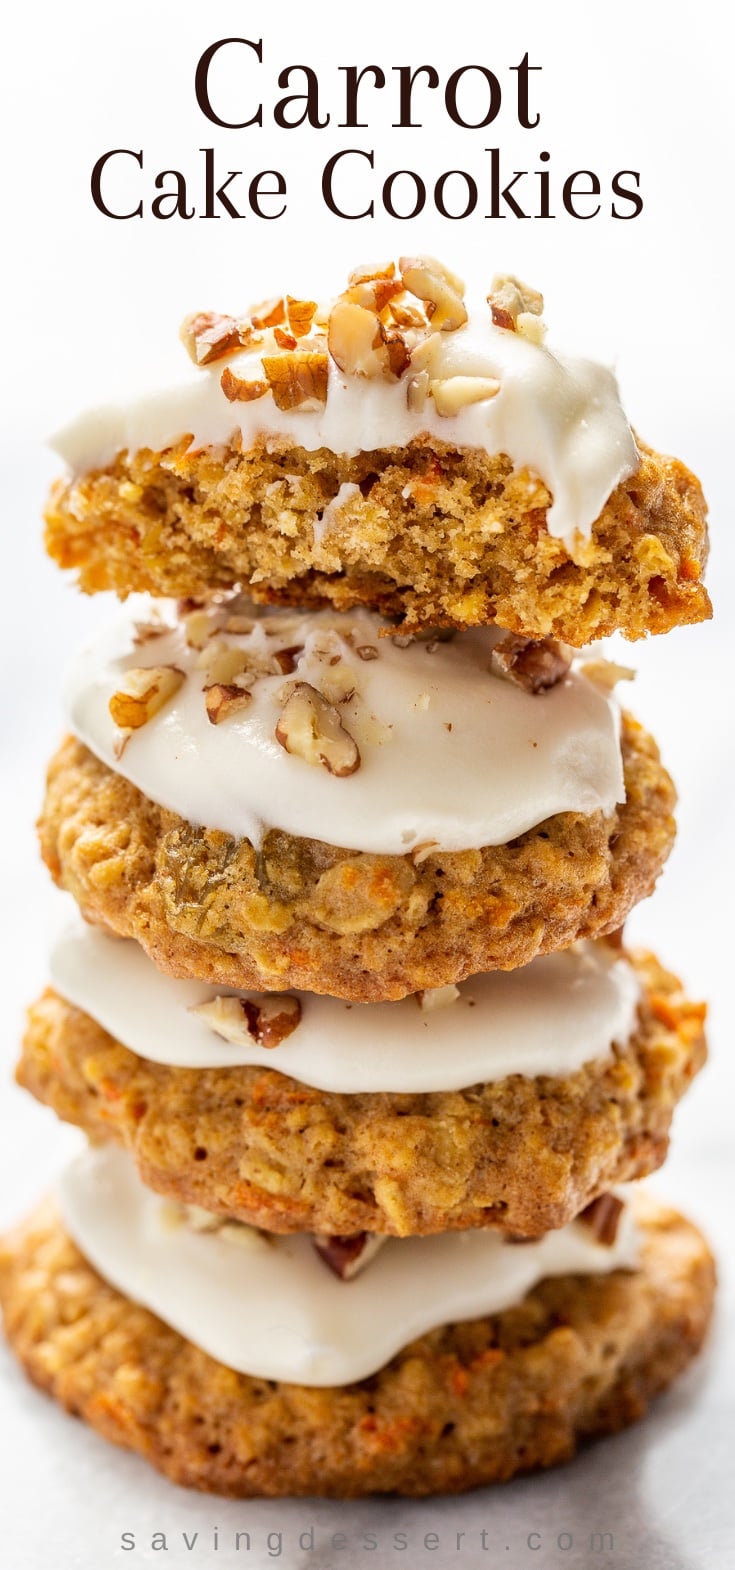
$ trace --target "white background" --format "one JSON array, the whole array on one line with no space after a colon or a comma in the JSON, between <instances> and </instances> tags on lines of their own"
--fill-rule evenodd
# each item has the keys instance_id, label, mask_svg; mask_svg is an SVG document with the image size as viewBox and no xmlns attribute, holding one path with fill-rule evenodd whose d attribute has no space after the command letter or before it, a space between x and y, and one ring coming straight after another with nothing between
<instances>
[{"instance_id":1,"label":"white background","mask_svg":"<svg viewBox=\"0 0 735 1570\"><path fill-rule=\"evenodd\" d=\"M732 1091L732 888L733 656L730 597L735 591L731 510L733 307L729 148L730 41L721 5L528 3L518 8L454 4L262 5L216 0L206 7L161 0L55 5L18 8L6 35L3 95L2 461L4 612L0 625L4 919L3 1052L9 1082L25 1004L43 983L48 935L65 907L38 862L33 830L45 762L62 726L58 688L67 654L111 607L82 599L42 557L39 511L55 465L43 437L78 408L177 361L177 322L191 308L235 309L284 287L299 295L336 289L350 264L411 249L433 250L480 285L496 270L514 270L544 290L553 338L616 362L627 410L645 439L683 457L703 477L712 512L711 585L717 620L635 649L637 713L654 728L681 792L680 839L658 892L631 921L631 933L684 973L693 992L711 999L712 1063L680 1112L671 1162L655 1182L709 1228L726 1278L731 1230L728 1191ZM735 1530L727 1479L734 1405L721 1312L718 1333L709 1354L642 1428L589 1451L573 1468L452 1503L232 1504L185 1495L93 1437L28 1388L4 1355L1 1562L12 1570L105 1570L118 1564L213 1565L409 1565L587 1567L590 1531L613 1530L616 1551L592 1558L621 1570L684 1570L735 1565ZM482 182L487 146L500 145L509 176L549 149L554 187L575 168L641 170L645 212L634 221L487 221L479 213L459 224L429 215L412 223L330 219L319 198L319 170L344 145L375 148L376 170L469 168ZM139 192L150 202L156 170L176 166L191 178L191 197L201 205L201 146L214 146L223 172L279 167L288 175L288 213L280 221L109 221L93 209L88 174L98 154L115 145L145 149ZM455 129L442 112L440 93L424 99L423 129L395 131L395 96L372 95L370 130L340 131L339 64L436 64L442 77L471 60L495 70L504 92L499 121L485 132ZM2 1095L0 1213L10 1222L50 1183L70 1137L52 1117L8 1084ZM231 34L264 38L264 66L222 83L228 104L264 102L264 130L220 132L200 115L193 92L194 63L209 42ZM317 66L332 122L325 130L278 131L271 122L277 72L294 62ZM536 131L516 127L511 71L527 49L536 65L531 107L543 117ZM234 1553L234 1531L251 1530L252 1551ZM316 1551L297 1547L298 1534L314 1523ZM349 1551L329 1550L329 1532L347 1532ZM154 1530L167 1532L167 1553L149 1549ZM118 1550L123 1530L136 1532L136 1552ZM438 1551L421 1548L422 1534L440 1532ZM377 1551L359 1547L365 1529L379 1537ZM410 1536L406 1553L391 1544L396 1529ZM189 1551L181 1531L201 1534Z\"/></svg>"}]
</instances>

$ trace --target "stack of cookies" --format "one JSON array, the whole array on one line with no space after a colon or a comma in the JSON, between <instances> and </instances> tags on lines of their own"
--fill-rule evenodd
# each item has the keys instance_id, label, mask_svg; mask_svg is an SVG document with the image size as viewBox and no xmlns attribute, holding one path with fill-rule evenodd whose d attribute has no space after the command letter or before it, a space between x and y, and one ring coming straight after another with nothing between
<instances>
[{"instance_id":1,"label":"stack of cookies","mask_svg":"<svg viewBox=\"0 0 735 1570\"><path fill-rule=\"evenodd\" d=\"M121 622L77 659L66 684L70 735L52 762L39 832L47 867L86 917L62 932L51 959L51 987L30 1011L19 1082L90 1138L52 1199L3 1244L1 1286L8 1338L31 1378L111 1440L137 1450L177 1482L233 1495L457 1491L569 1458L580 1441L635 1420L700 1348L712 1306L713 1264L703 1238L683 1217L620 1186L655 1170L665 1158L673 1109L704 1060L703 1012L652 954L627 951L621 928L631 908L651 891L672 845L674 790L653 741L617 703L616 686L632 674L588 645L619 629L630 639L707 618L705 502L686 468L635 443L608 370L547 349L540 295L504 276L472 306L458 277L429 257L356 270L330 307L292 296L268 300L242 318L200 313L182 329L194 366L175 388L83 418L59 439L70 470L48 504L48 550L87 589L135 596Z\"/></svg>"}]
</instances>

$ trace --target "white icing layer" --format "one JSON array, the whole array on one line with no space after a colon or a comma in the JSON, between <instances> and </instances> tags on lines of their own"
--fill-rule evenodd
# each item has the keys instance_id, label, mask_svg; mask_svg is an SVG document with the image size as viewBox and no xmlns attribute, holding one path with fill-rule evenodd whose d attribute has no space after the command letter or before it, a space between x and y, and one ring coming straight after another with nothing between
<instances>
[{"instance_id":1,"label":"white icing layer","mask_svg":"<svg viewBox=\"0 0 735 1570\"><path fill-rule=\"evenodd\" d=\"M188 647L181 625L135 647L133 614L76 659L66 683L69 725L100 759L152 798L192 823L259 843L269 826L348 849L400 855L430 843L447 852L505 843L548 817L564 812L610 812L624 797L617 704L579 673L572 672L553 689L535 696L488 671L496 631L475 628L448 642L412 642L407 648L379 635L380 620L365 610L342 615L329 610L300 616L287 611L257 614L250 632L217 640L259 662L272 662L275 651L301 646L292 674L264 675L254 683L250 705L215 726L207 718L203 688L210 679L201 662L210 655ZM337 702L343 725L360 747L361 767L345 778L287 752L274 736L287 694L295 681L307 682ZM129 736L123 751L108 705L129 667L173 665L185 673L185 682L158 714ZM369 660L357 655L367 647L378 652Z\"/></svg>"},{"instance_id":2,"label":"white icing layer","mask_svg":"<svg viewBox=\"0 0 735 1570\"><path fill-rule=\"evenodd\" d=\"M88 411L55 436L54 447L77 472L108 464L121 449L162 449L190 434L194 448L225 444L236 434L247 451L260 437L283 438L309 451L324 447L341 454L402 446L421 434L449 444L508 454L517 470L527 468L544 481L554 500L546 518L549 531L571 545L576 531L587 534L615 486L638 467L638 454L612 371L594 362L566 357L493 325L484 300L459 331L439 333L432 377L470 376L500 380L497 396L463 407L457 415L442 418L429 397L421 411L408 409L407 382L344 375L330 359L327 402L316 412L278 410L270 392L253 402L231 403L220 388L222 370L229 364L240 380L263 380L262 348L242 351L197 370L189 364L178 383L143 396L127 406L109 405Z\"/></svg>"},{"instance_id":3,"label":"white icing layer","mask_svg":"<svg viewBox=\"0 0 735 1570\"><path fill-rule=\"evenodd\" d=\"M245 1227L227 1227L218 1233L200 1233L173 1221L171 1204L144 1188L124 1152L110 1146L87 1151L68 1168L59 1185L63 1219L77 1246L104 1278L220 1362L252 1376L317 1386L341 1385L373 1375L404 1346L434 1327L503 1311L522 1299L542 1278L574 1273L597 1274L635 1265L636 1235L626 1208L613 1247L601 1246L580 1222L521 1246L504 1242L490 1231L472 1230L424 1238L388 1239L370 1265L350 1282L341 1282L326 1268L305 1236L267 1237Z\"/></svg>"},{"instance_id":4,"label":"white icing layer","mask_svg":"<svg viewBox=\"0 0 735 1570\"><path fill-rule=\"evenodd\" d=\"M190 981L173 979L159 972L134 941L114 938L77 922L58 938L51 955L51 981L57 990L139 1057L187 1069L252 1065L276 1069L309 1086L336 1093L450 1091L516 1074L566 1076L594 1060L608 1056L613 1043L623 1047L635 1028L640 989L633 967L604 944L581 943L563 953L538 958L520 971L491 973L460 984L456 1001L424 1010L413 996L397 1003L354 1004L300 992L301 1018L294 1031L276 1048L265 1048L249 1037L243 1044L226 1042L192 1009L221 995L259 997Z\"/></svg>"}]
</instances>

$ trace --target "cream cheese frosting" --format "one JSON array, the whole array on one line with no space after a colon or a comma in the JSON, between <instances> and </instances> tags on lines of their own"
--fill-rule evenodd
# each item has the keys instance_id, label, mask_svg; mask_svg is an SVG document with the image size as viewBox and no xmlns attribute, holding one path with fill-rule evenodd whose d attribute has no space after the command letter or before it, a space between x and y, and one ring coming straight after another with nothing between
<instances>
[{"instance_id":1,"label":"cream cheese frosting","mask_svg":"<svg viewBox=\"0 0 735 1570\"><path fill-rule=\"evenodd\" d=\"M599 1274L636 1265L636 1231L626 1206L614 1245L606 1247L579 1221L522 1246L501 1241L493 1231L480 1229L422 1238L388 1239L367 1268L348 1283L336 1279L319 1259L309 1239L302 1235L270 1237L244 1226L228 1225L216 1232L196 1232L182 1222L169 1203L144 1187L124 1152L110 1146L87 1150L64 1172L58 1191L65 1226L81 1251L104 1278L221 1363L251 1376L316 1386L338 1386L371 1376L413 1339L440 1325L500 1312L518 1302L544 1277L570 1274Z\"/></svg>"},{"instance_id":2,"label":"cream cheese frosting","mask_svg":"<svg viewBox=\"0 0 735 1570\"><path fill-rule=\"evenodd\" d=\"M381 620L369 611L298 613L249 609L238 634L220 630L228 623L228 608L215 607L208 617L198 612L196 648L187 643L187 626L166 609L155 637L137 633L134 610L75 660L65 688L70 728L98 757L152 799L192 823L260 843L269 827L356 851L399 855L429 847L454 852L507 842L547 818L563 812L609 813L624 797L617 703L574 669L552 689L535 695L489 671L497 628L472 629L447 642L380 638ZM344 778L285 750L275 736L286 698L296 682L309 684L337 707L344 728L360 750L360 767ZM108 706L130 668L173 666L185 679L164 707L125 739L114 723ZM233 681L229 664L240 656L257 674L248 705L218 724L209 723L203 689L213 680Z\"/></svg>"},{"instance_id":3,"label":"cream cheese frosting","mask_svg":"<svg viewBox=\"0 0 735 1570\"><path fill-rule=\"evenodd\" d=\"M58 937L51 953L51 981L58 992L141 1058L182 1068L197 1069L252 1065L278 1070L305 1084L331 1093L417 1093L454 1090L515 1075L568 1076L593 1060L609 1056L613 1043L623 1047L635 1029L640 988L630 962L603 943L583 942L564 952L535 959L524 970L483 974L461 984L453 1001L425 1009L414 996L395 1003L352 1004L333 998L297 992L302 1014L294 1030L275 1048L265 1048L244 1031L242 1043L224 1040L195 1009L222 996L256 999L260 997L161 974L133 940L114 938L77 921Z\"/></svg>"},{"instance_id":4,"label":"cream cheese frosting","mask_svg":"<svg viewBox=\"0 0 735 1570\"><path fill-rule=\"evenodd\" d=\"M494 325L484 299L457 331L439 333L432 361L432 377L478 377L501 382L497 394L447 417L438 414L430 398L421 410L409 408L406 381L344 374L330 357L326 402L317 410L280 410L270 393L251 402L230 403L221 388L222 370L228 365L242 381L263 381L262 354L274 352L270 342L220 358L212 366L188 367L177 383L145 395L125 406L110 404L86 412L54 436L53 447L76 473L108 465L121 450L163 450L189 435L193 449L223 446L236 438L246 451L261 439L282 440L311 452L322 447L347 456L362 450L397 448L422 435L455 446L508 454L516 470L526 469L543 480L554 499L545 519L550 533L572 546L576 532L587 535L614 487L638 467L638 454L612 371L594 361L568 357Z\"/></svg>"}]
</instances>

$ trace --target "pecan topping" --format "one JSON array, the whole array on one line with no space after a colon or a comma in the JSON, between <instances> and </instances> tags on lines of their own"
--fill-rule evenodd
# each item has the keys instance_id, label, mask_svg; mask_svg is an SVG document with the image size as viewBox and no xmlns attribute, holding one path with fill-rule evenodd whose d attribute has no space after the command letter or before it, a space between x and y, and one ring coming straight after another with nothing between
<instances>
[{"instance_id":1,"label":"pecan topping","mask_svg":"<svg viewBox=\"0 0 735 1570\"><path fill-rule=\"evenodd\" d=\"M428 391L434 401L437 412L440 416L450 417L457 414L463 407L492 398L500 391L500 382L495 378L485 378L477 376L456 375L451 377L435 379L429 382Z\"/></svg>"},{"instance_id":2,"label":"pecan topping","mask_svg":"<svg viewBox=\"0 0 735 1570\"><path fill-rule=\"evenodd\" d=\"M184 680L184 673L174 666L154 666L146 668L131 668L125 672L122 684L109 700L109 711L115 724L122 729L131 730L138 729L158 713L177 691Z\"/></svg>"},{"instance_id":3,"label":"pecan topping","mask_svg":"<svg viewBox=\"0 0 735 1570\"><path fill-rule=\"evenodd\" d=\"M491 670L495 674L513 682L531 693L537 694L554 687L565 677L571 667L571 653L561 644L550 638L535 640L508 633L494 647L491 657Z\"/></svg>"},{"instance_id":4,"label":"pecan topping","mask_svg":"<svg viewBox=\"0 0 735 1570\"><path fill-rule=\"evenodd\" d=\"M275 341L279 348L291 350L297 348L297 340L295 336L278 326L273 329Z\"/></svg>"},{"instance_id":5,"label":"pecan topping","mask_svg":"<svg viewBox=\"0 0 735 1570\"><path fill-rule=\"evenodd\" d=\"M274 297L252 308L249 313L251 322L255 328L265 329L283 324L286 319L286 309L284 300L280 297Z\"/></svg>"},{"instance_id":6,"label":"pecan topping","mask_svg":"<svg viewBox=\"0 0 735 1570\"><path fill-rule=\"evenodd\" d=\"M264 396L268 390L268 382L259 379L249 380L236 376L228 365L223 371L220 379L222 389L228 401L233 402L237 401L248 402L256 400Z\"/></svg>"},{"instance_id":7,"label":"pecan topping","mask_svg":"<svg viewBox=\"0 0 735 1570\"><path fill-rule=\"evenodd\" d=\"M410 362L410 353L398 330L388 332L374 311L345 297L336 302L330 314L328 332L328 347L333 360L345 374L370 377L381 375L398 379Z\"/></svg>"},{"instance_id":8,"label":"pecan topping","mask_svg":"<svg viewBox=\"0 0 735 1570\"><path fill-rule=\"evenodd\" d=\"M183 617L183 624L185 637L188 647L201 651L213 636L215 629L212 617L209 611L204 609L196 609L191 611Z\"/></svg>"},{"instance_id":9,"label":"pecan topping","mask_svg":"<svg viewBox=\"0 0 735 1570\"><path fill-rule=\"evenodd\" d=\"M286 751L313 765L321 765L334 775L341 778L353 774L360 765L360 753L355 741L343 725L338 710L308 683L298 682L292 687L277 724L275 732L276 738Z\"/></svg>"},{"instance_id":10,"label":"pecan topping","mask_svg":"<svg viewBox=\"0 0 735 1570\"><path fill-rule=\"evenodd\" d=\"M410 293L426 303L426 309L433 329L444 331L455 331L469 319L463 300L464 286L461 280L435 259L430 257L407 258L403 257L399 262L403 286Z\"/></svg>"},{"instance_id":11,"label":"pecan topping","mask_svg":"<svg viewBox=\"0 0 735 1570\"><path fill-rule=\"evenodd\" d=\"M317 411L327 399L329 356L345 374L407 381L407 405L414 412L423 410L427 396L433 396L438 414L450 417L468 405L495 396L500 386L494 377L442 375L439 365L432 371L442 334L460 329L468 320L462 279L432 256L407 256L394 263L360 265L350 273L347 286L331 308L288 294L268 299L251 308L249 316L241 319L210 312L196 314L186 320L181 333L193 360L201 366L256 344L263 346L262 374L241 377L228 365L221 376L222 391L230 402L246 402L261 399L269 389L279 410ZM541 344L544 333L542 296L509 274L495 276L488 299L494 324Z\"/></svg>"},{"instance_id":12,"label":"pecan topping","mask_svg":"<svg viewBox=\"0 0 735 1570\"><path fill-rule=\"evenodd\" d=\"M385 264L362 264L353 269L349 275L348 280L349 286L356 286L362 283L377 280L393 280L395 275L395 266L392 261Z\"/></svg>"},{"instance_id":13,"label":"pecan topping","mask_svg":"<svg viewBox=\"0 0 735 1570\"><path fill-rule=\"evenodd\" d=\"M298 658L303 652L304 645L295 645L275 651L274 650L273 658L280 671L284 674L291 674L296 668Z\"/></svg>"},{"instance_id":14,"label":"pecan topping","mask_svg":"<svg viewBox=\"0 0 735 1570\"><path fill-rule=\"evenodd\" d=\"M250 1040L266 1048L276 1047L295 1030L301 1019L301 1004L298 998L285 994L266 996L222 996L194 1007L191 1011L199 1017L218 1035L234 1045L246 1045Z\"/></svg>"},{"instance_id":15,"label":"pecan topping","mask_svg":"<svg viewBox=\"0 0 735 1570\"><path fill-rule=\"evenodd\" d=\"M194 363L201 366L209 364L242 347L243 340L238 322L232 317L211 312L196 314L187 318L182 325L181 337Z\"/></svg>"},{"instance_id":16,"label":"pecan topping","mask_svg":"<svg viewBox=\"0 0 735 1570\"><path fill-rule=\"evenodd\" d=\"M409 380L407 388L407 406L413 412L421 412L424 408L429 391L430 383L430 378L427 370L423 370Z\"/></svg>"},{"instance_id":17,"label":"pecan topping","mask_svg":"<svg viewBox=\"0 0 735 1570\"><path fill-rule=\"evenodd\" d=\"M253 661L249 653L241 647L229 645L220 640L212 639L204 646L195 663L197 667L205 671L205 687L211 687L216 684L229 685L245 677L250 681L262 672Z\"/></svg>"},{"instance_id":18,"label":"pecan topping","mask_svg":"<svg viewBox=\"0 0 735 1570\"><path fill-rule=\"evenodd\" d=\"M385 1240L383 1237L363 1232L351 1236L335 1235L313 1235L312 1242L316 1251L331 1271L343 1281L350 1280L364 1268L375 1255Z\"/></svg>"},{"instance_id":19,"label":"pecan topping","mask_svg":"<svg viewBox=\"0 0 735 1570\"><path fill-rule=\"evenodd\" d=\"M317 306L317 302L296 299L287 295L286 302L288 326L291 334L297 339L305 336L309 333Z\"/></svg>"},{"instance_id":20,"label":"pecan topping","mask_svg":"<svg viewBox=\"0 0 735 1570\"><path fill-rule=\"evenodd\" d=\"M406 302L404 297L390 301L390 314L397 326L406 329L424 330L427 325L427 317L421 308Z\"/></svg>"},{"instance_id":21,"label":"pecan topping","mask_svg":"<svg viewBox=\"0 0 735 1570\"><path fill-rule=\"evenodd\" d=\"M262 366L277 407L283 411L299 408L305 411L314 411L326 402L328 379L328 355L321 351L296 350L262 357Z\"/></svg>"},{"instance_id":22,"label":"pecan topping","mask_svg":"<svg viewBox=\"0 0 735 1570\"><path fill-rule=\"evenodd\" d=\"M411 355L405 340L398 330L391 331L384 329L381 324L381 336L386 352L388 371L395 379L399 379L408 368L411 362Z\"/></svg>"},{"instance_id":23,"label":"pecan topping","mask_svg":"<svg viewBox=\"0 0 735 1570\"><path fill-rule=\"evenodd\" d=\"M491 309L493 325L507 330L514 331L534 342L541 343L546 331L542 318L544 303L542 295L512 275L496 275L492 283L491 291L487 298Z\"/></svg>"},{"instance_id":24,"label":"pecan topping","mask_svg":"<svg viewBox=\"0 0 735 1570\"><path fill-rule=\"evenodd\" d=\"M218 724L247 707L251 701L252 695L249 689L232 684L215 683L204 688L206 713L211 724Z\"/></svg>"},{"instance_id":25,"label":"pecan topping","mask_svg":"<svg viewBox=\"0 0 735 1570\"><path fill-rule=\"evenodd\" d=\"M379 315L384 312L395 296L403 292L401 283L390 279L375 279L368 281L364 281L351 286L345 292L342 298L348 302L360 305Z\"/></svg>"}]
</instances>

